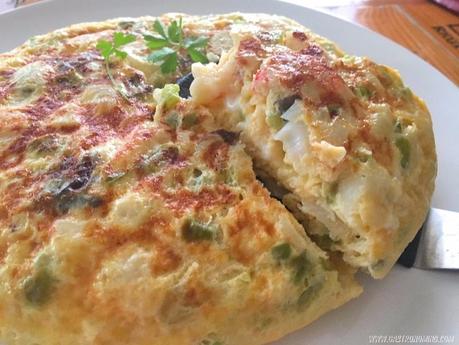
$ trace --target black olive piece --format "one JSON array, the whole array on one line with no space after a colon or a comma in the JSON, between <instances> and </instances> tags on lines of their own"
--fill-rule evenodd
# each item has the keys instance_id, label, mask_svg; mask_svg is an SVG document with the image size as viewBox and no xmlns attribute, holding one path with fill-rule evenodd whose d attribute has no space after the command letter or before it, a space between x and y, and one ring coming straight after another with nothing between
<instances>
[{"instance_id":1,"label":"black olive piece","mask_svg":"<svg viewBox=\"0 0 459 345\"><path fill-rule=\"evenodd\" d=\"M121 29L126 30L131 29L135 23L134 21L122 21L118 23L118 25Z\"/></svg>"},{"instance_id":2,"label":"black olive piece","mask_svg":"<svg viewBox=\"0 0 459 345\"><path fill-rule=\"evenodd\" d=\"M140 73L136 73L134 74L128 78L128 80L129 84L135 86L140 86L138 85L142 84L143 80L142 75L141 77Z\"/></svg>"},{"instance_id":3,"label":"black olive piece","mask_svg":"<svg viewBox=\"0 0 459 345\"><path fill-rule=\"evenodd\" d=\"M239 134L238 132L234 132L228 131L224 129L220 129L213 132L214 133L220 136L226 144L232 145L236 144L239 138Z\"/></svg>"},{"instance_id":4,"label":"black olive piece","mask_svg":"<svg viewBox=\"0 0 459 345\"><path fill-rule=\"evenodd\" d=\"M296 99L300 99L300 96L296 94L294 95L288 96L284 98L277 101L277 106L280 113L281 114L285 113L288 109L292 106Z\"/></svg>"},{"instance_id":5,"label":"black olive piece","mask_svg":"<svg viewBox=\"0 0 459 345\"><path fill-rule=\"evenodd\" d=\"M190 86L194 79L194 78L191 72L176 80L176 82L179 86L180 88L179 93L180 97L184 98L188 98L191 97L190 90Z\"/></svg>"},{"instance_id":6,"label":"black olive piece","mask_svg":"<svg viewBox=\"0 0 459 345\"><path fill-rule=\"evenodd\" d=\"M84 157L82 161L76 166L75 171L75 177L70 183L67 188L70 191L76 191L82 189L89 181L94 168L94 164L90 157Z\"/></svg>"},{"instance_id":7,"label":"black olive piece","mask_svg":"<svg viewBox=\"0 0 459 345\"><path fill-rule=\"evenodd\" d=\"M334 118L341 114L340 113L341 106L338 104L331 104L326 106L329 112L331 118Z\"/></svg>"}]
</instances>

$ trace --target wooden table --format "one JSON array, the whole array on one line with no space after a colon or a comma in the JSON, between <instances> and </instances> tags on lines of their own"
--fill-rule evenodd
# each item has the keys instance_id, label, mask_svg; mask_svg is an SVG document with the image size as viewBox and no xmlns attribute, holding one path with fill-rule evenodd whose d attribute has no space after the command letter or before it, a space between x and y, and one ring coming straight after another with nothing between
<instances>
[{"instance_id":1,"label":"wooden table","mask_svg":"<svg viewBox=\"0 0 459 345\"><path fill-rule=\"evenodd\" d=\"M328 1L320 1L321 7L330 13L360 24L382 34L409 49L438 69L457 85L459 85L459 16L429 1L423 0L376 0L362 1L342 0ZM317 4L319 1L299 0L288 0L309 5Z\"/></svg>"},{"instance_id":2,"label":"wooden table","mask_svg":"<svg viewBox=\"0 0 459 345\"><path fill-rule=\"evenodd\" d=\"M457 85L459 85L459 16L427 0L285 0L290 2L324 10L332 14L360 24L384 35L409 49L434 66L444 74ZM0 9L8 4L12 4L15 0L0 0ZM27 5L38 0L18 0L19 5Z\"/></svg>"}]
</instances>

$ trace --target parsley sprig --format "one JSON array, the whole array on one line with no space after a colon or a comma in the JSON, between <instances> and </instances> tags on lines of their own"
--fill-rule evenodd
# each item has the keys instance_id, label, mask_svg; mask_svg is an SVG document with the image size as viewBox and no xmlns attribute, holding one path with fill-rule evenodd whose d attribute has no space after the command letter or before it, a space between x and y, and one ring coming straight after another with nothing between
<instances>
[{"instance_id":1,"label":"parsley sprig","mask_svg":"<svg viewBox=\"0 0 459 345\"><path fill-rule=\"evenodd\" d=\"M96 46L105 61L105 66L106 72L110 80L114 87L120 94L124 98L129 101L128 97L122 89L118 85L114 79L110 67L110 60L113 55L121 59L127 58L127 53L119 49L121 47L127 44L132 42L136 39L134 35L130 34L125 34L121 32L115 32L111 42L103 39L99 40Z\"/></svg>"},{"instance_id":2,"label":"parsley sprig","mask_svg":"<svg viewBox=\"0 0 459 345\"><path fill-rule=\"evenodd\" d=\"M178 22L176 20L172 21L168 27L165 27L159 20L155 20L153 28L157 35L144 35L147 47L154 51L148 56L147 60L154 63L160 62L160 69L163 74L168 74L176 71L178 64L178 57L179 53L186 52L193 62L207 63L208 59L202 50L207 46L208 39L204 37L190 38L184 38L183 28L182 27L182 19L181 16Z\"/></svg>"}]
</instances>

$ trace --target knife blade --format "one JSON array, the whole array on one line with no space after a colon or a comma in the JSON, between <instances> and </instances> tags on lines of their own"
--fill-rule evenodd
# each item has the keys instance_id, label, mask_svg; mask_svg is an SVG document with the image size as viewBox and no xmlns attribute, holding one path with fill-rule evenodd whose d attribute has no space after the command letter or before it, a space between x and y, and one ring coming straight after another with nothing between
<instances>
[{"instance_id":1,"label":"knife blade","mask_svg":"<svg viewBox=\"0 0 459 345\"><path fill-rule=\"evenodd\" d=\"M414 267L422 269L459 269L459 212L456 212L433 208L431 208L425 222L413 241L408 246L397 261L405 267Z\"/></svg>"}]
</instances>

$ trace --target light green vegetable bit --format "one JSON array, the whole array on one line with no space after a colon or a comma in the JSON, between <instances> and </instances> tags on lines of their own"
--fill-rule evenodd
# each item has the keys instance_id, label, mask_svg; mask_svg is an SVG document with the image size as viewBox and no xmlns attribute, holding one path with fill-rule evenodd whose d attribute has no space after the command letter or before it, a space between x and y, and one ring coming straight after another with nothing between
<instances>
[{"instance_id":1,"label":"light green vegetable bit","mask_svg":"<svg viewBox=\"0 0 459 345\"><path fill-rule=\"evenodd\" d=\"M178 128L180 120L180 119L177 113L173 112L166 117L165 121L170 127L174 129Z\"/></svg>"},{"instance_id":2,"label":"light green vegetable bit","mask_svg":"<svg viewBox=\"0 0 459 345\"><path fill-rule=\"evenodd\" d=\"M214 240L217 234L217 230L213 227L207 224L204 224L194 220L190 220L184 223L182 230L182 234L184 239L189 242L200 241L207 241Z\"/></svg>"},{"instance_id":3,"label":"light green vegetable bit","mask_svg":"<svg viewBox=\"0 0 459 345\"><path fill-rule=\"evenodd\" d=\"M372 95L372 93L367 87L363 86L357 86L354 91L356 95L360 98L365 99L369 99Z\"/></svg>"},{"instance_id":4,"label":"light green vegetable bit","mask_svg":"<svg viewBox=\"0 0 459 345\"><path fill-rule=\"evenodd\" d=\"M186 115L185 115L182 120L182 128L184 129L188 129L197 123L197 117L195 113L191 113Z\"/></svg>"},{"instance_id":5,"label":"light green vegetable bit","mask_svg":"<svg viewBox=\"0 0 459 345\"><path fill-rule=\"evenodd\" d=\"M271 253L274 259L278 261L286 260L290 257L291 253L291 248L290 244L286 243L282 243L273 247L271 250Z\"/></svg>"},{"instance_id":6,"label":"light green vegetable bit","mask_svg":"<svg viewBox=\"0 0 459 345\"><path fill-rule=\"evenodd\" d=\"M281 118L279 114L271 114L267 116L267 122L270 127L276 130L278 130L282 128L284 124L284 120Z\"/></svg>"},{"instance_id":7,"label":"light green vegetable bit","mask_svg":"<svg viewBox=\"0 0 459 345\"><path fill-rule=\"evenodd\" d=\"M306 277L312 268L312 265L307 256L305 252L304 252L299 255L291 260L291 264L293 269L293 279L296 284L303 284L305 281Z\"/></svg>"},{"instance_id":8,"label":"light green vegetable bit","mask_svg":"<svg viewBox=\"0 0 459 345\"><path fill-rule=\"evenodd\" d=\"M173 107L180 101L179 90L180 90L179 85L175 84L167 84L160 90L155 90L154 96L156 101L158 102L158 104L162 105L167 109L169 109Z\"/></svg>"},{"instance_id":9,"label":"light green vegetable bit","mask_svg":"<svg viewBox=\"0 0 459 345\"><path fill-rule=\"evenodd\" d=\"M404 137L400 137L398 138L397 138L395 143L400 152L401 156L400 161L402 168L407 168L410 160L410 145L409 141L405 138Z\"/></svg>"},{"instance_id":10,"label":"light green vegetable bit","mask_svg":"<svg viewBox=\"0 0 459 345\"><path fill-rule=\"evenodd\" d=\"M47 269L40 269L36 274L28 278L25 282L23 287L26 300L32 304L38 306L42 305L49 301L51 297L55 287L55 281L56 281Z\"/></svg>"},{"instance_id":11,"label":"light green vegetable bit","mask_svg":"<svg viewBox=\"0 0 459 345\"><path fill-rule=\"evenodd\" d=\"M309 287L305 290L302 293L299 297L297 303L299 311L300 310L302 310L308 307L311 303L317 296L322 288L323 284L319 283Z\"/></svg>"}]
</instances>

